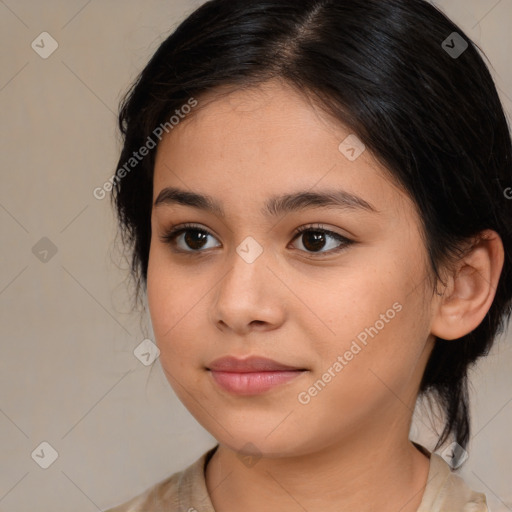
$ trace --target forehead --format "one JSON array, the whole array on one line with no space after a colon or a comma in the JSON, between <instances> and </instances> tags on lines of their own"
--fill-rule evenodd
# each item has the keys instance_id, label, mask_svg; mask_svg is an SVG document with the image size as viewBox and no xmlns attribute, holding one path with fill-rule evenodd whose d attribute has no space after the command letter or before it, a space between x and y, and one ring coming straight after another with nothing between
<instances>
[{"instance_id":1,"label":"forehead","mask_svg":"<svg viewBox=\"0 0 512 512\"><path fill-rule=\"evenodd\" d=\"M270 144L277 137L282 151L286 150L288 146L310 140L309 144L301 144L301 149L306 150L320 138L324 139L329 136L334 143L342 136L351 132L339 122L329 118L306 94L302 94L290 85L280 80L275 79L255 86L236 89L232 86L225 86L202 95L198 99L198 105L190 115L182 121L166 138L186 140L190 142L189 138L198 137L212 144L217 143L224 147L228 145L235 146L242 141L254 148L263 141L269 150L278 144Z\"/></svg>"},{"instance_id":2,"label":"forehead","mask_svg":"<svg viewBox=\"0 0 512 512\"><path fill-rule=\"evenodd\" d=\"M223 194L227 192L245 196L249 199L291 191L292 188L306 190L317 188L344 188L349 192L364 191L370 203L372 195L385 205L407 198L391 183L388 173L369 151L365 150L356 159L349 159L339 146L347 140L353 144L357 140L348 128L330 117L304 95L285 83L276 80L248 89L225 88L197 98L198 104L193 113L165 136L158 147L154 177L154 196L164 187L174 185L196 191L216 190Z\"/></svg>"}]
</instances>

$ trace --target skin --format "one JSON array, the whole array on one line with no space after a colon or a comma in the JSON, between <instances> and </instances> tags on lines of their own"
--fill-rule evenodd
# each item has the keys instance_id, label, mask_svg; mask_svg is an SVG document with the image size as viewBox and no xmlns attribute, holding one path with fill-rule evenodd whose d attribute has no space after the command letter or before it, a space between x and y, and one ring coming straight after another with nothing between
<instances>
[{"instance_id":1,"label":"skin","mask_svg":"<svg viewBox=\"0 0 512 512\"><path fill-rule=\"evenodd\" d=\"M296 91L278 80L255 88L201 98L200 107L163 139L158 148L154 176L154 200L166 186L210 195L222 204L226 218L185 205L164 204L154 207L147 287L149 307L162 367L176 394L194 416L221 444L205 471L207 487L216 512L259 511L263 502L267 510L325 512L341 510L411 512L419 507L427 479L429 460L408 441L411 419L422 375L437 336L454 340L477 327L490 307L503 262L503 246L494 231L447 275L439 296L429 286L426 248L422 242L419 216L411 199L390 180L389 176L368 150L351 162L337 148L351 131L327 116ZM257 355L309 370L289 382L257 396L235 396L217 387L206 367L215 359L228 354L241 358ZM268 196L305 190L313 191L340 188L368 201L378 212L350 209L307 208L276 218L266 218L260 211ZM349 348L358 334L374 324L396 302L403 307L307 405L298 402L298 394L308 390ZM337 252L327 252L341 244L328 236L317 251L303 234L294 239L295 228L317 223L356 242ZM174 246L161 240L167 229L183 223L193 223L210 232L206 247L186 245L183 235L174 240ZM254 262L248 264L235 250L250 235L264 250ZM253 455L252 464L244 464L240 455Z\"/></svg>"}]
</instances>

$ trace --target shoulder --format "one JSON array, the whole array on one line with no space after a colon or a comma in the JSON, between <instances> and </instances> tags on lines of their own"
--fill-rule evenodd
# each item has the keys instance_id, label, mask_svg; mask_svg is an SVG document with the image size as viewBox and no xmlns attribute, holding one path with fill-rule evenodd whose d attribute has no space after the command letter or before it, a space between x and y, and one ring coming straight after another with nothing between
<instances>
[{"instance_id":1,"label":"shoulder","mask_svg":"<svg viewBox=\"0 0 512 512\"><path fill-rule=\"evenodd\" d=\"M204 454L192 464L182 471L176 473L154 485L128 501L103 512L154 512L165 510L170 512L202 510L206 512L213 512L213 507L209 508L211 505L206 486L204 471L207 462L218 446L216 446Z\"/></svg>"},{"instance_id":2,"label":"shoulder","mask_svg":"<svg viewBox=\"0 0 512 512\"><path fill-rule=\"evenodd\" d=\"M455 474L450 467L440 455L432 453L430 459L430 468L422 502L417 512L489 512L486 500L485 494L472 490L461 477Z\"/></svg>"}]
</instances>

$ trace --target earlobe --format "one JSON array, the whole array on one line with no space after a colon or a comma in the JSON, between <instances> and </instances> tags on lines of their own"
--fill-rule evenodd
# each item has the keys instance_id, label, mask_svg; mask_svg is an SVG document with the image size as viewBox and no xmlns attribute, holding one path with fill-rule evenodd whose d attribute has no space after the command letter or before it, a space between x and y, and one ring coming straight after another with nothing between
<instances>
[{"instance_id":1,"label":"earlobe","mask_svg":"<svg viewBox=\"0 0 512 512\"><path fill-rule=\"evenodd\" d=\"M504 253L503 244L499 235L490 229L482 232L470 250L460 261L449 277L449 282L442 296L437 298L431 329L433 335L446 340L458 339L474 330L484 319L493 302L504 262Z\"/></svg>"}]
</instances>

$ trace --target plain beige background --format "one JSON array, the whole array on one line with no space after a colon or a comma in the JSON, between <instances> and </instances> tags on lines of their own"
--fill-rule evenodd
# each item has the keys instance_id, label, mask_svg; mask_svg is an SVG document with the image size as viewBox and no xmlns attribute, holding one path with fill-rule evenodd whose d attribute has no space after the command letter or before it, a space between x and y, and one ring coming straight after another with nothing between
<instances>
[{"instance_id":1,"label":"plain beige background","mask_svg":"<svg viewBox=\"0 0 512 512\"><path fill-rule=\"evenodd\" d=\"M120 147L115 118L120 97L168 33L201 2L186 1L86 0L0 0L1 45L0 106L2 114L0 213L1 238L0 292L1 338L0 383L0 512L98 511L122 502L194 461L216 441L200 427L174 395L157 361L152 370L135 358L133 351L152 331L131 312L124 281L127 273L114 244L115 223L108 199L96 200L92 192L114 173ZM494 512L512 510L512 444L510 440L512 417L512 338L509 332L473 374L473 435L463 475L476 489L485 492ZM507 113L512 113L512 0L441 0L437 2L488 55ZM30 45L44 31L56 40L58 49L44 60ZM419 421L413 429L414 437L431 449L429 434ZM51 457L51 448L40 443L47 441L59 456L46 470L38 465Z\"/></svg>"}]
</instances>

